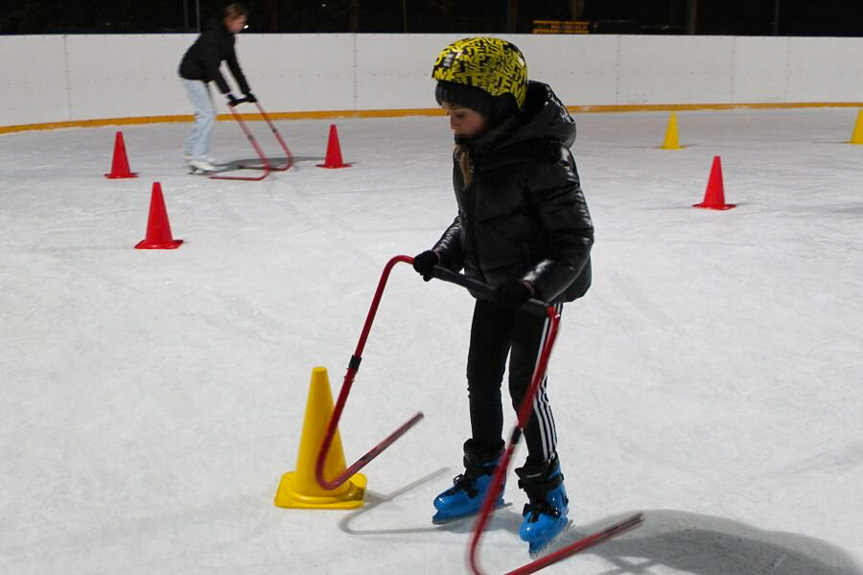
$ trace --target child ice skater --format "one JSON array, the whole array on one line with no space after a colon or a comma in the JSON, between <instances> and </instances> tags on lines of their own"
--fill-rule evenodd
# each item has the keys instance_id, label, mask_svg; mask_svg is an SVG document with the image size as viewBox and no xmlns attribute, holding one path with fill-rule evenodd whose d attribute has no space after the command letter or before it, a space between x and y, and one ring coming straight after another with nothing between
<instances>
[{"instance_id":1,"label":"child ice skater","mask_svg":"<svg viewBox=\"0 0 863 575\"><path fill-rule=\"evenodd\" d=\"M467 380L472 437L464 443L464 471L434 500L436 524L478 513L496 465L504 450L501 384L509 356L509 394L516 413L530 384L549 320L520 308L532 296L561 309L563 304L584 295L591 283L590 249L593 242L593 227L570 148L575 138L575 122L548 85L528 80L525 59L516 45L502 39L481 37L460 40L444 48L433 65L437 101L448 115L455 140L453 183L459 212L433 248L415 256L413 267L428 281L436 264L494 287L494 300L477 299L473 314L467 362ZM558 458L555 425L544 379L533 401L533 412L524 431L528 454L524 466L515 470L527 497L520 534L535 556L568 526L568 501ZM499 493L497 505L503 504L503 492Z\"/></svg>"}]
</instances>

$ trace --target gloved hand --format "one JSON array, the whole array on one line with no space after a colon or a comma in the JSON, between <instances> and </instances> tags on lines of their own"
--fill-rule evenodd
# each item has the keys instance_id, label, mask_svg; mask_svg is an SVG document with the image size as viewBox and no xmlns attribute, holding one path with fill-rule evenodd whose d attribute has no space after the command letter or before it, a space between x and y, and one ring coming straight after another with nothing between
<instances>
[{"instance_id":1,"label":"gloved hand","mask_svg":"<svg viewBox=\"0 0 863 575\"><path fill-rule=\"evenodd\" d=\"M227 93L226 97L228 101L228 104L231 108L237 105L242 102L231 93Z\"/></svg>"},{"instance_id":2,"label":"gloved hand","mask_svg":"<svg viewBox=\"0 0 863 575\"><path fill-rule=\"evenodd\" d=\"M504 309L516 309L526 302L532 296L534 291L531 285L526 281L519 279L513 279L505 282L497 287L495 291L495 302L498 307Z\"/></svg>"},{"instance_id":3,"label":"gloved hand","mask_svg":"<svg viewBox=\"0 0 863 575\"><path fill-rule=\"evenodd\" d=\"M430 281L433 276L433 268L441 262L439 254L432 250L427 250L414 257L413 264L413 268L423 277L424 281Z\"/></svg>"},{"instance_id":4,"label":"gloved hand","mask_svg":"<svg viewBox=\"0 0 863 575\"><path fill-rule=\"evenodd\" d=\"M251 92L248 92L244 93L245 100L250 103L254 103L257 102L257 98Z\"/></svg>"}]
</instances>

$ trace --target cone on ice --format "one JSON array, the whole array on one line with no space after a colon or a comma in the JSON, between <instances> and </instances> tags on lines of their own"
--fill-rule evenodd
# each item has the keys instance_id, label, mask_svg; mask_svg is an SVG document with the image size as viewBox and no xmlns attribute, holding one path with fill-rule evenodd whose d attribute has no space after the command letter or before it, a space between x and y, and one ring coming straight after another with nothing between
<instances>
[{"instance_id":1,"label":"cone on ice","mask_svg":"<svg viewBox=\"0 0 863 575\"><path fill-rule=\"evenodd\" d=\"M675 150L680 149L677 121L675 112L671 112L670 114L667 128L664 141L661 147L663 149L673 149Z\"/></svg>"},{"instance_id":2,"label":"cone on ice","mask_svg":"<svg viewBox=\"0 0 863 575\"><path fill-rule=\"evenodd\" d=\"M863 110L859 110L858 113L851 139L849 143L854 144L863 144Z\"/></svg>"},{"instance_id":3,"label":"cone on ice","mask_svg":"<svg viewBox=\"0 0 863 575\"><path fill-rule=\"evenodd\" d=\"M146 237L134 247L137 249L177 249L184 241L180 239L177 240L173 239L165 205L160 182L154 182L152 189L150 206Z\"/></svg>"},{"instance_id":4,"label":"cone on ice","mask_svg":"<svg viewBox=\"0 0 863 575\"><path fill-rule=\"evenodd\" d=\"M130 169L122 132L116 132L111 172L104 177L111 179L128 178L136 178L139 174L130 172Z\"/></svg>"},{"instance_id":5,"label":"cone on ice","mask_svg":"<svg viewBox=\"0 0 863 575\"><path fill-rule=\"evenodd\" d=\"M335 124L330 125L326 156L324 164L318 164L317 167L334 169L332 168L341 168L350 167L350 164L343 163L339 140L337 130Z\"/></svg>"},{"instance_id":6,"label":"cone on ice","mask_svg":"<svg viewBox=\"0 0 863 575\"><path fill-rule=\"evenodd\" d=\"M713 162L704 198L702 203L696 204L692 207L719 210L728 210L737 206L733 204L725 204L724 191L720 157L715 155Z\"/></svg>"},{"instance_id":7,"label":"cone on ice","mask_svg":"<svg viewBox=\"0 0 863 575\"><path fill-rule=\"evenodd\" d=\"M276 506L286 508L347 509L359 507L363 504L367 481L364 475L357 473L334 490L326 490L316 481L315 468L319 450L323 442L333 409L333 402L326 367L315 367L312 371L312 376L307 400L296 470L283 475L274 502ZM334 478L346 470L344 454L339 434L336 429L324 466L324 477Z\"/></svg>"}]
</instances>

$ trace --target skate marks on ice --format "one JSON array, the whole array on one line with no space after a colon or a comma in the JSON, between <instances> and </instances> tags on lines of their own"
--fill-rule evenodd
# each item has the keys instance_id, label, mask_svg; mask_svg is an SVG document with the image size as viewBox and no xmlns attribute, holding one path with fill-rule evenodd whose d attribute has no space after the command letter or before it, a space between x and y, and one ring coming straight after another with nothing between
<instances>
[{"instance_id":1,"label":"skate marks on ice","mask_svg":"<svg viewBox=\"0 0 863 575\"><path fill-rule=\"evenodd\" d=\"M614 539L587 552L603 558L616 567L598 574L645 573L652 568L663 573L662 566L681 572L697 575L863 575L863 565L848 553L829 543L807 536L785 532L761 530L753 526L719 517L669 510L645 511L646 522L636 531L624 537ZM576 526L557 542L556 546L566 545L608 521L604 519L585 527Z\"/></svg>"}]
</instances>

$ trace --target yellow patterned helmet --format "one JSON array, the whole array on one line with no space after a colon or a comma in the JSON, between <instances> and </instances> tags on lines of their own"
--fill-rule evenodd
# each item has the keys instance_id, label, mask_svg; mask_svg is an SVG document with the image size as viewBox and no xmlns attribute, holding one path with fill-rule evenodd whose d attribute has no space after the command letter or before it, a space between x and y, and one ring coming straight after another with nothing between
<instances>
[{"instance_id":1,"label":"yellow patterned helmet","mask_svg":"<svg viewBox=\"0 0 863 575\"><path fill-rule=\"evenodd\" d=\"M433 68L432 76L436 81L463 85L478 88L495 98L511 95L520 109L524 106L527 90L527 66L523 55L517 46L505 40L489 37L476 37L459 40L444 48L437 58Z\"/></svg>"}]
</instances>

